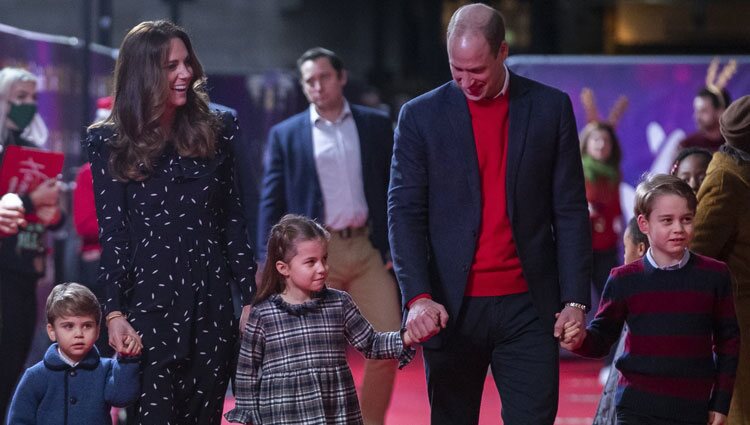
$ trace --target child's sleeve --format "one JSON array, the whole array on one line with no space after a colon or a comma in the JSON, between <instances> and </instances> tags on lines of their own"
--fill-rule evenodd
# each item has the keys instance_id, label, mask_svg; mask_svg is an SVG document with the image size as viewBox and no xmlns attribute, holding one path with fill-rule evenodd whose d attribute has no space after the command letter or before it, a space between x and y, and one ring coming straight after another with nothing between
<instances>
[{"instance_id":1,"label":"child's sleeve","mask_svg":"<svg viewBox=\"0 0 750 425\"><path fill-rule=\"evenodd\" d=\"M739 352L740 338L738 323L736 317L731 289L731 276L727 268L722 274L720 283L717 288L713 312L713 349L715 356L716 372L714 386L709 404L709 410L724 414L728 413L733 391Z\"/></svg>"},{"instance_id":2,"label":"child's sleeve","mask_svg":"<svg viewBox=\"0 0 750 425\"><path fill-rule=\"evenodd\" d=\"M37 419L36 414L44 394L44 388L41 384L47 380L41 379L33 373L33 367L26 370L17 386L8 414L8 424L19 425L37 425Z\"/></svg>"},{"instance_id":3,"label":"child's sleeve","mask_svg":"<svg viewBox=\"0 0 750 425\"><path fill-rule=\"evenodd\" d=\"M261 367L265 350L265 334L260 322L260 312L254 308L251 313L244 331L239 355L234 388L236 400L235 408L225 414L225 418L230 422L248 424L262 424L259 409Z\"/></svg>"},{"instance_id":4,"label":"child's sleeve","mask_svg":"<svg viewBox=\"0 0 750 425\"><path fill-rule=\"evenodd\" d=\"M119 407L125 407L131 405L138 399L140 392L140 384L139 373L140 357L122 357L118 355L116 360L104 359L101 361L109 361L111 366L108 371L104 394L105 402L112 406Z\"/></svg>"},{"instance_id":5,"label":"child's sleeve","mask_svg":"<svg viewBox=\"0 0 750 425\"><path fill-rule=\"evenodd\" d=\"M399 368L402 368L412 360L415 354L415 349L404 347L400 331L388 332L376 332L368 321L363 316L349 294L342 292L342 298L344 313L344 320L345 336L351 345L353 346L367 358L372 359L399 359Z\"/></svg>"},{"instance_id":6,"label":"child's sleeve","mask_svg":"<svg viewBox=\"0 0 750 425\"><path fill-rule=\"evenodd\" d=\"M606 356L609 352L613 344L617 342L625 322L627 314L627 306L623 297L619 295L617 289L621 283L617 276L610 274L602 295L597 313L594 320L588 325L586 336L581 346L572 352L585 357L599 358Z\"/></svg>"}]
</instances>

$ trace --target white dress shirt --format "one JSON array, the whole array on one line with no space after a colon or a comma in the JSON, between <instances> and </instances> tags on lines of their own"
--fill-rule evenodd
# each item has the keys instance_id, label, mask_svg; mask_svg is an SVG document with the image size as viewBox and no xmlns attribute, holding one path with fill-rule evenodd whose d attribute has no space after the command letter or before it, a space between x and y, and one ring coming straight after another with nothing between
<instances>
[{"instance_id":1,"label":"white dress shirt","mask_svg":"<svg viewBox=\"0 0 750 425\"><path fill-rule=\"evenodd\" d=\"M331 229L338 230L350 227L361 227L366 224L368 216L368 207L365 199L359 136L349 105L345 100L341 115L335 121L331 122L320 116L312 103L309 108L312 127L313 150L317 172L324 202L324 224Z\"/></svg>"},{"instance_id":2,"label":"white dress shirt","mask_svg":"<svg viewBox=\"0 0 750 425\"><path fill-rule=\"evenodd\" d=\"M665 270L675 270L683 268L688 262L690 258L690 251L686 249L684 252L683 256L679 262L669 265L663 266L659 266L653 256L650 246L646 253L646 258L653 267L658 269Z\"/></svg>"}]
</instances>

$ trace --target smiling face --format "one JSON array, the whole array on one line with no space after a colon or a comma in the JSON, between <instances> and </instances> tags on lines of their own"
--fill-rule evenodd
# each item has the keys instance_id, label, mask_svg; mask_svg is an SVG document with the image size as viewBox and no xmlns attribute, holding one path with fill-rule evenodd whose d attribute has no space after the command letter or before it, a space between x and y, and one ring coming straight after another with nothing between
<instances>
[{"instance_id":1,"label":"smiling face","mask_svg":"<svg viewBox=\"0 0 750 425\"><path fill-rule=\"evenodd\" d=\"M99 327L94 316L63 316L54 320L54 324L47 324L47 332L50 339L57 342L61 351L66 357L75 362L81 361L88 353L92 348L99 335Z\"/></svg>"},{"instance_id":2,"label":"smiling face","mask_svg":"<svg viewBox=\"0 0 750 425\"><path fill-rule=\"evenodd\" d=\"M642 214L638 216L638 224L641 231L648 236L652 254L657 263L661 266L670 265L681 260L693 236L693 225L694 211L689 208L687 199L674 194L663 194L654 199L652 212L647 217Z\"/></svg>"},{"instance_id":3,"label":"smiling face","mask_svg":"<svg viewBox=\"0 0 750 425\"><path fill-rule=\"evenodd\" d=\"M173 112L178 108L185 105L187 102L188 91L193 81L192 59L189 54L184 42L179 38L175 37L170 40L167 60L164 66L165 67L167 82L167 99L165 107L167 113Z\"/></svg>"},{"instance_id":4,"label":"smiling face","mask_svg":"<svg viewBox=\"0 0 750 425\"><path fill-rule=\"evenodd\" d=\"M318 239L300 241L295 243L296 254L287 262L277 260L276 267L277 271L285 278L286 288L282 294L288 301L303 302L311 299L312 294L323 289L329 270L327 260L328 254L326 241Z\"/></svg>"},{"instance_id":5,"label":"smiling face","mask_svg":"<svg viewBox=\"0 0 750 425\"><path fill-rule=\"evenodd\" d=\"M495 97L503 87L505 77L504 62L508 54L508 44L503 41L497 54L493 55L486 39L478 33L465 33L459 36L452 36L448 41L448 53L450 69L453 79L468 99L474 101Z\"/></svg>"}]
</instances>

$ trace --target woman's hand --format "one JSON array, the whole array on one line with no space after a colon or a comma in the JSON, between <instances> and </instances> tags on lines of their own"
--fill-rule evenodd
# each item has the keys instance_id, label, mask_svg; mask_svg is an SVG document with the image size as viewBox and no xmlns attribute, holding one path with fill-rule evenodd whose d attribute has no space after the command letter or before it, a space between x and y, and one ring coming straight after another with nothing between
<instances>
[{"instance_id":1,"label":"woman's hand","mask_svg":"<svg viewBox=\"0 0 750 425\"><path fill-rule=\"evenodd\" d=\"M139 355L143 347L140 337L126 319L124 314L107 320L107 324L109 335L109 345L119 354L123 356L135 356ZM109 314L118 313L119 312L113 312Z\"/></svg>"}]
</instances>

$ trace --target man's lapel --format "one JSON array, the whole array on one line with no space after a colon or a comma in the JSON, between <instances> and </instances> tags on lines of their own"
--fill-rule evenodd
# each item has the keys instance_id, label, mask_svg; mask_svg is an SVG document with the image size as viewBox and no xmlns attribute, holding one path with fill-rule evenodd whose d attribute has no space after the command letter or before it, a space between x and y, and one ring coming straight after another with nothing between
<instances>
[{"instance_id":1,"label":"man's lapel","mask_svg":"<svg viewBox=\"0 0 750 425\"><path fill-rule=\"evenodd\" d=\"M526 94L528 89L524 80L510 72L509 93L509 126L506 179L507 206L509 217L511 221L514 213L514 206L513 202L518 172L523 153L525 146L531 108L531 101L530 96Z\"/></svg>"},{"instance_id":2,"label":"man's lapel","mask_svg":"<svg viewBox=\"0 0 750 425\"><path fill-rule=\"evenodd\" d=\"M467 179L468 186L472 196L473 205L481 205L481 184L477 154L470 114L465 96L453 81L451 82L447 94L447 101L450 105L445 118L450 124L454 134L453 141L450 145L451 151L446 153L446 159L460 165Z\"/></svg>"}]
</instances>

